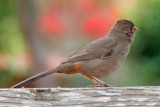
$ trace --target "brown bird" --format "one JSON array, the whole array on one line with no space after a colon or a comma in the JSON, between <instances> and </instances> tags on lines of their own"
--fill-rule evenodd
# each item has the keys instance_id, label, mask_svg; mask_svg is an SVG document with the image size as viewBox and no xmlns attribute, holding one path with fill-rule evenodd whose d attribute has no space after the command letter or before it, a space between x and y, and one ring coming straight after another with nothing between
<instances>
[{"instance_id":1,"label":"brown bird","mask_svg":"<svg viewBox=\"0 0 160 107\"><path fill-rule=\"evenodd\" d=\"M132 22L128 20L125 19L121 20L117 20L110 30L107 35L90 43L87 45L79 49L73 53L57 67L47 71L43 72L25 80L13 86L12 88L19 88L24 86L32 82L44 77L53 73L61 73L70 74L79 73L88 78L96 85L94 86L109 86L107 83L99 79L108 75L112 72L116 70L124 61L127 56L130 49L131 44L134 38L135 32L139 30L134 26L133 22ZM100 83L104 85L102 85L98 84Z\"/></svg>"}]
</instances>

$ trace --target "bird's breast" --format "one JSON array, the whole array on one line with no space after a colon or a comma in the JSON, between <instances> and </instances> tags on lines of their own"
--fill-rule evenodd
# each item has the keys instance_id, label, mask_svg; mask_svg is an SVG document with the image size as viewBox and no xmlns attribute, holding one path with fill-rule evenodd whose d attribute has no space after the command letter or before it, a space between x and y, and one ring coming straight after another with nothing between
<instances>
[{"instance_id":1,"label":"bird's breast","mask_svg":"<svg viewBox=\"0 0 160 107\"><path fill-rule=\"evenodd\" d=\"M121 47L116 47L115 51L113 53L110 57L106 58L89 60L83 61L81 62L82 66L82 70L81 68L82 73L87 75L90 76L96 76L98 78L104 77L108 75L112 72L118 69L120 66L124 61L126 57L127 56L129 51L129 47L119 48Z\"/></svg>"}]
</instances>

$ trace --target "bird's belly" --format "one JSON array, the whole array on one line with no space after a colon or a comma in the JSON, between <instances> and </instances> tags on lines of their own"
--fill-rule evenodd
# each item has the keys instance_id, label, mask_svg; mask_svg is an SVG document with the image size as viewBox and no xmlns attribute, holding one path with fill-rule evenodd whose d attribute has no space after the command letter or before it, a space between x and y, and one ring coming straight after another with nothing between
<instances>
[{"instance_id":1,"label":"bird's belly","mask_svg":"<svg viewBox=\"0 0 160 107\"><path fill-rule=\"evenodd\" d=\"M91 62L91 60L87 62L86 60L85 63L82 65L84 65L81 71L83 73L88 75L89 76L94 76L99 78L107 76L109 74L111 73L109 72L115 71L115 68L117 68L117 64L113 64L113 66L111 63L107 63L108 61L100 59L96 59L92 60Z\"/></svg>"}]
</instances>

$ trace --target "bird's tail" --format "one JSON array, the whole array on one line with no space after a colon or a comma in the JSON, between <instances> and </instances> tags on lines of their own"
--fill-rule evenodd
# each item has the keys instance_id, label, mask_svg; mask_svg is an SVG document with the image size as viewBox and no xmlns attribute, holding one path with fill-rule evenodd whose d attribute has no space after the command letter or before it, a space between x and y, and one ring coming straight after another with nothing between
<instances>
[{"instance_id":1,"label":"bird's tail","mask_svg":"<svg viewBox=\"0 0 160 107\"><path fill-rule=\"evenodd\" d=\"M53 73L61 73L70 74L77 73L80 69L80 63L64 63L66 64L62 64L55 68L47 71L45 71L36 75L25 80L11 87L12 88L20 88L26 85L35 81L39 79L47 76Z\"/></svg>"},{"instance_id":2,"label":"bird's tail","mask_svg":"<svg viewBox=\"0 0 160 107\"><path fill-rule=\"evenodd\" d=\"M53 73L56 73L57 71L56 67L55 69L49 70L46 71L38 74L23 81L11 87L12 88L20 88L26 85L35 81L39 79L47 76Z\"/></svg>"}]
</instances>

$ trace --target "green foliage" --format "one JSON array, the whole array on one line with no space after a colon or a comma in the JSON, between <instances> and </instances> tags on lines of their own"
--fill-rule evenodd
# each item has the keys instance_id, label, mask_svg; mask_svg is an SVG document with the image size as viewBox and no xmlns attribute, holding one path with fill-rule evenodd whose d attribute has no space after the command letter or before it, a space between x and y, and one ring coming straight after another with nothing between
<instances>
[{"instance_id":1,"label":"green foliage","mask_svg":"<svg viewBox=\"0 0 160 107\"><path fill-rule=\"evenodd\" d=\"M0 51L7 53L12 53L10 54L17 53L24 50L25 49L25 45L23 40L22 35L19 28L18 23L16 11L17 11L16 9L15 2L11 0L1 0L0 3L0 24L1 22L0 27Z\"/></svg>"},{"instance_id":2,"label":"green foliage","mask_svg":"<svg viewBox=\"0 0 160 107\"><path fill-rule=\"evenodd\" d=\"M160 6L160 1L158 0L147 0L146 2L137 0L137 5L132 7L133 9L132 10L134 14L131 15L132 19L136 20L135 23L135 24L140 30L140 31L136 33L135 41L134 42L132 47L131 48L130 56L129 57L130 63L133 61L134 63L130 64L132 75L133 71L135 74L134 76L133 74L130 80L132 81L136 81L137 84L146 85L159 85L160 83L160 39L160 16L159 12ZM136 66L138 66L138 69L135 69ZM131 10L130 13L132 13Z\"/></svg>"},{"instance_id":3,"label":"green foliage","mask_svg":"<svg viewBox=\"0 0 160 107\"><path fill-rule=\"evenodd\" d=\"M10 86L13 82L13 78L9 71L7 70L0 70L0 88L8 87L9 84Z\"/></svg>"},{"instance_id":4,"label":"green foliage","mask_svg":"<svg viewBox=\"0 0 160 107\"><path fill-rule=\"evenodd\" d=\"M15 1L11 0L0 0L0 53L7 55L11 58L12 57L16 54L23 52L26 48L25 43L24 43L22 34L18 25L18 20L16 12L17 10L16 11ZM5 60L6 61L1 61L2 63L5 62L5 64L7 68L1 68L1 65L0 68L0 88L8 87L13 81L13 77L11 75L11 70L8 69L11 69L11 66L7 66L10 62L8 62ZM2 56L0 56L0 57L4 57ZM7 60L10 61L10 60L11 59ZM4 69L6 70L3 70Z\"/></svg>"},{"instance_id":5,"label":"green foliage","mask_svg":"<svg viewBox=\"0 0 160 107\"><path fill-rule=\"evenodd\" d=\"M18 53L22 51L24 51L25 47L25 46L22 36L21 32L19 30L18 25L18 21L17 23L16 19L12 18L6 18L5 20L1 21L0 30L1 33L0 36L1 34L0 39L0 51L4 51L3 52L12 54L14 53Z\"/></svg>"},{"instance_id":6,"label":"green foliage","mask_svg":"<svg viewBox=\"0 0 160 107\"><path fill-rule=\"evenodd\" d=\"M4 19L9 16L13 16L11 15L15 14L15 8L14 1L10 0L0 0L0 21Z\"/></svg>"}]
</instances>

